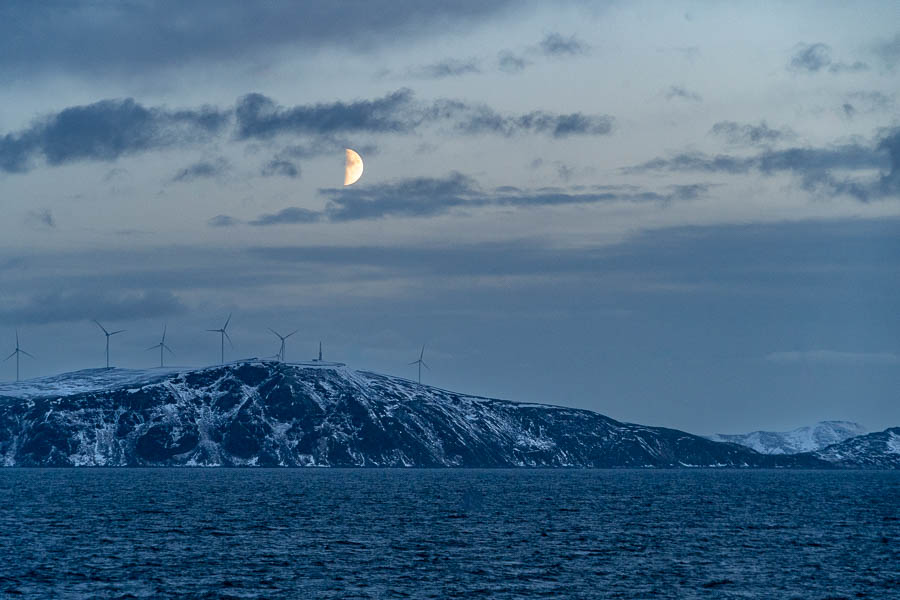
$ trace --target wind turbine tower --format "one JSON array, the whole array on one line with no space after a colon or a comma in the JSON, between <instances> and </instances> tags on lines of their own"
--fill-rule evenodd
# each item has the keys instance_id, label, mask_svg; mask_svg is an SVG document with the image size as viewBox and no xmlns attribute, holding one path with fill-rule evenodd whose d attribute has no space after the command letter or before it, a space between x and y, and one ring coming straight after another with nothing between
<instances>
[{"instance_id":1,"label":"wind turbine tower","mask_svg":"<svg viewBox=\"0 0 900 600\"><path fill-rule=\"evenodd\" d=\"M160 343L151 347L147 349L147 351L159 348L160 352L160 368L164 367L163 356L163 351L165 350L170 352L174 357L174 352L166 345L165 341L167 326L164 326L164 329Z\"/></svg>"},{"instance_id":2,"label":"wind turbine tower","mask_svg":"<svg viewBox=\"0 0 900 600\"><path fill-rule=\"evenodd\" d=\"M300 330L296 330L284 336L283 336L271 328L268 328L270 332L271 332L279 338L281 342L280 349L278 355L280 361L285 363L285 340L293 335Z\"/></svg>"},{"instance_id":3,"label":"wind turbine tower","mask_svg":"<svg viewBox=\"0 0 900 600\"><path fill-rule=\"evenodd\" d=\"M421 369L424 365L426 369L430 369L427 365L423 360L424 352L424 345L423 345L420 353L420 357L415 361L408 364L411 365L418 365L418 383L421 384Z\"/></svg>"},{"instance_id":4,"label":"wind turbine tower","mask_svg":"<svg viewBox=\"0 0 900 600\"><path fill-rule=\"evenodd\" d=\"M119 330L111 332L107 331L97 320L94 320L95 324L102 330L106 337L106 368L109 369L109 338L114 335L124 332L126 330Z\"/></svg>"},{"instance_id":5,"label":"wind turbine tower","mask_svg":"<svg viewBox=\"0 0 900 600\"><path fill-rule=\"evenodd\" d=\"M23 354L33 359L34 359L34 356L20 348L19 343L18 331L16 329L16 346L14 351L6 358L4 362L8 360L14 356L16 357L16 379L17 383L20 379L19 374L19 365L20 355Z\"/></svg>"},{"instance_id":6,"label":"wind turbine tower","mask_svg":"<svg viewBox=\"0 0 900 600\"><path fill-rule=\"evenodd\" d=\"M231 347L233 347L233 343L230 337L227 332L227 328L230 321L232 315L230 313L228 317L222 328L218 329L209 329L206 331L212 332L216 332L220 333L221 341L221 345L220 364L224 364L224 342L226 338L227 338Z\"/></svg>"}]
</instances>

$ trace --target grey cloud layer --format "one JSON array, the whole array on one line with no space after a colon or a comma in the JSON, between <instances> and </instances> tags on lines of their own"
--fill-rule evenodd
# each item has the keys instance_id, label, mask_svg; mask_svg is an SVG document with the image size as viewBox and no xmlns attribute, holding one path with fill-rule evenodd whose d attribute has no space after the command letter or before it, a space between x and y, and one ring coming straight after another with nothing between
<instances>
[{"instance_id":1,"label":"grey cloud layer","mask_svg":"<svg viewBox=\"0 0 900 600\"><path fill-rule=\"evenodd\" d=\"M789 63L789 69L798 72L808 72L812 73L826 70L832 73L863 71L868 69L868 65L860 60L852 63L836 62L832 59L832 50L829 45L822 43L805 44L801 43L797 48Z\"/></svg>"},{"instance_id":2,"label":"grey cloud layer","mask_svg":"<svg viewBox=\"0 0 900 600\"><path fill-rule=\"evenodd\" d=\"M454 77L474 73L480 73L479 60L472 58L464 60L449 58L438 62L413 68L409 70L409 75L416 78L431 79L441 79L449 77Z\"/></svg>"},{"instance_id":3,"label":"grey cloud layer","mask_svg":"<svg viewBox=\"0 0 900 600\"><path fill-rule=\"evenodd\" d=\"M875 45L875 52L889 69L895 68L900 62L900 32L890 39L881 41Z\"/></svg>"},{"instance_id":4,"label":"grey cloud layer","mask_svg":"<svg viewBox=\"0 0 900 600\"><path fill-rule=\"evenodd\" d=\"M235 112L237 120L236 131L239 139L269 139L282 134L329 135L359 131L379 133L408 134L428 124L448 123L453 131L468 134L480 134L489 133L507 135L522 133L548 134L558 138L573 135L605 135L613 130L613 118L607 115L588 115L581 113L559 114L537 111L519 115L505 115L483 104L473 104L456 100L440 100L429 103L416 101L411 90L403 89L378 99L346 103L339 102L286 108L278 106L274 101L260 94L251 94L241 99Z\"/></svg>"},{"instance_id":5,"label":"grey cloud layer","mask_svg":"<svg viewBox=\"0 0 900 600\"><path fill-rule=\"evenodd\" d=\"M701 153L684 153L665 158L656 158L639 165L625 169L625 173L640 173L657 170L674 171L698 171L713 173L741 174L756 171L766 174L789 172L801 177L804 189L821 191L834 195L848 195L862 201L884 198L900 198L900 129L894 129L887 132L871 145L849 144L824 148L790 148L782 150L765 150L755 155L742 157L730 155L709 155ZM852 179L836 175L836 171L882 170L881 174L874 178L862 179Z\"/></svg>"},{"instance_id":6,"label":"grey cloud layer","mask_svg":"<svg viewBox=\"0 0 900 600\"><path fill-rule=\"evenodd\" d=\"M131 99L118 100L105 100L89 105L71 107L33 122L31 126L19 133L9 133L0 137L0 170L11 172L24 172L33 167L33 158L39 155L44 157L47 163L54 166L81 160L114 160L122 156L139 152L195 143L221 132L228 122L227 114L210 107L193 110L171 110L164 108L147 108Z\"/></svg>"},{"instance_id":7,"label":"grey cloud layer","mask_svg":"<svg viewBox=\"0 0 900 600\"><path fill-rule=\"evenodd\" d=\"M173 177L173 182L187 182L199 179L216 177L225 173L231 168L227 160L222 157L212 161L202 161L192 164L181 170Z\"/></svg>"},{"instance_id":8,"label":"grey cloud layer","mask_svg":"<svg viewBox=\"0 0 900 600\"><path fill-rule=\"evenodd\" d=\"M590 46L586 43L578 39L574 35L568 36L564 36L559 33L549 33L540 43L540 49L545 55L552 56L567 56L585 54L590 50Z\"/></svg>"},{"instance_id":9,"label":"grey cloud layer","mask_svg":"<svg viewBox=\"0 0 900 600\"><path fill-rule=\"evenodd\" d=\"M15 1L0 3L0 73L33 75L41 71L59 71L97 77L168 68L189 59L203 62L233 61L235 57L259 56L282 47L361 49L455 30L502 14L512 3L507 0L458 0L449 3L412 0L334 0L317 4L313 10L306 3L284 0L250 3L239 0L218 0L135 2L97 2L85 0L59 3Z\"/></svg>"},{"instance_id":10,"label":"grey cloud layer","mask_svg":"<svg viewBox=\"0 0 900 600\"><path fill-rule=\"evenodd\" d=\"M239 250L185 246L127 250L113 255L98 251L69 251L59 254L21 253L0 265L4 293L0 318L9 323L76 321L100 316L111 320L176 315L189 308L180 297L197 297L196 293L226 297L238 289L246 293L249 305L257 305L261 289L282 283L285 276L304 284L416 277L507 275L590 274L593 282L597 273L637 276L618 282L643 292L664 293L697 290L699 285L719 284L719 292L741 296L748 285L759 286L782 298L794 294L794 301L844 293L855 300L855 286L835 288L835 276L848 277L868 290L881 290L878 301L888 308L897 286L896 265L883 250L897 244L900 222L896 218L842 222L816 221L777 224L679 228L644 232L616 246L554 247L544 240L528 238L465 244L398 246L311 245L263 246ZM9 295L24 279L30 281L35 293L20 297ZM648 287L640 282L656 277L672 286ZM221 267L223 257L230 266L230 276L222 280ZM100 260L105 260L103 271L95 268ZM588 292L585 302L597 302Z\"/></svg>"},{"instance_id":11,"label":"grey cloud layer","mask_svg":"<svg viewBox=\"0 0 900 600\"><path fill-rule=\"evenodd\" d=\"M297 165L290 161L276 158L271 160L265 164L262 170L262 176L274 176L278 175L293 178L299 177L300 173L300 169Z\"/></svg>"},{"instance_id":12,"label":"grey cloud layer","mask_svg":"<svg viewBox=\"0 0 900 600\"><path fill-rule=\"evenodd\" d=\"M665 92L665 98L668 100L679 99L700 102L702 101L702 97L695 92L686 89L680 86L670 86Z\"/></svg>"},{"instance_id":13,"label":"grey cloud layer","mask_svg":"<svg viewBox=\"0 0 900 600\"><path fill-rule=\"evenodd\" d=\"M335 143L334 136L354 132L410 134L430 125L449 125L449 131L459 134L490 134L511 135L519 133L544 134L559 138L578 135L604 135L612 132L613 120L610 116L578 113L560 114L538 111L517 115L503 114L487 106L455 100L416 101L411 90L403 89L373 100L323 103L283 107L262 94L253 93L240 98L234 109L219 109L207 106L188 110L171 110L160 107L145 107L131 99L101 101L90 105L71 107L37 120L24 130L0 136L0 170L12 173L25 172L35 167L35 159L42 156L50 166L85 160L112 161L126 155L178 146L193 146L229 131L236 140L269 140L279 136L298 136L313 140L305 149L312 153L318 148L329 148ZM222 165L212 164L184 172L184 178L213 174ZM266 174L291 175L291 167L282 160L276 164L268 164Z\"/></svg>"},{"instance_id":14,"label":"grey cloud layer","mask_svg":"<svg viewBox=\"0 0 900 600\"><path fill-rule=\"evenodd\" d=\"M53 292L31 296L22 302L3 308L0 312L0 320L17 323L51 323L84 320L101 317L112 320L167 316L175 315L185 311L186 307L178 297L167 291L154 290L120 293L109 293L87 289L74 292Z\"/></svg>"},{"instance_id":15,"label":"grey cloud layer","mask_svg":"<svg viewBox=\"0 0 900 600\"><path fill-rule=\"evenodd\" d=\"M740 124L733 121L722 121L714 124L711 133L724 139L729 143L735 145L767 145L795 138L795 134L789 128L777 129L770 128L764 120L757 125L749 124Z\"/></svg>"},{"instance_id":16,"label":"grey cloud layer","mask_svg":"<svg viewBox=\"0 0 900 600\"><path fill-rule=\"evenodd\" d=\"M444 178L416 178L358 188L322 189L319 193L327 199L326 207L321 212L298 207L290 207L276 213L262 215L249 223L257 225L302 224L321 222L341 222L378 219L393 217L404 218L433 217L459 210L487 207L515 207L519 208L612 202L665 203L695 199L707 192L709 186L702 184L672 186L664 193L636 190L628 188L623 189L569 192L564 190L546 189L531 191L508 187L487 191L482 190L473 179L459 173L452 173Z\"/></svg>"}]
</instances>

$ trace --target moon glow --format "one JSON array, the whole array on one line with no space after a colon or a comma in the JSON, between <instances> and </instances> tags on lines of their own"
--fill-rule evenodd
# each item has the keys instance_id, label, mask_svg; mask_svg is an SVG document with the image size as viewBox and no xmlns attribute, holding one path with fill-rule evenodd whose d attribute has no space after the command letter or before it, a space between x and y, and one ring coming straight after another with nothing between
<instances>
[{"instance_id":1,"label":"moon glow","mask_svg":"<svg viewBox=\"0 0 900 600\"><path fill-rule=\"evenodd\" d=\"M358 153L351 149L345 149L346 154L345 165L345 175L344 186L348 186L353 184L360 179L364 168L362 159Z\"/></svg>"}]
</instances>

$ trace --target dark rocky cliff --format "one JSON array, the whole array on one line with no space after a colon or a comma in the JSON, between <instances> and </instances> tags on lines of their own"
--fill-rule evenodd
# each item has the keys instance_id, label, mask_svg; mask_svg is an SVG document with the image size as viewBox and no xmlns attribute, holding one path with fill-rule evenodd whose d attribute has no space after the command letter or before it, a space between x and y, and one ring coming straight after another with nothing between
<instances>
[{"instance_id":1,"label":"dark rocky cliff","mask_svg":"<svg viewBox=\"0 0 900 600\"><path fill-rule=\"evenodd\" d=\"M4 386L6 396L0 399L0 464L11 466L321 466L512 467L822 467L830 464L814 455L767 456L735 444L716 442L676 430L622 423L593 412L549 405L527 404L462 395L387 376L352 370L340 365L287 364L255 361L189 371L94 371L71 374L46 382Z\"/></svg>"}]
</instances>

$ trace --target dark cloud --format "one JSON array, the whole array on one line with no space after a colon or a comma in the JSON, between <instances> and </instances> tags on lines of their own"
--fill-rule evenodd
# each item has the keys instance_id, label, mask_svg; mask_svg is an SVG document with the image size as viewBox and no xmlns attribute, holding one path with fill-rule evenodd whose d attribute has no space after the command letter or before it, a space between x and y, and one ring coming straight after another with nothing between
<instances>
[{"instance_id":1,"label":"dark cloud","mask_svg":"<svg viewBox=\"0 0 900 600\"><path fill-rule=\"evenodd\" d=\"M679 99L700 102L702 101L702 97L697 93L680 86L670 86L665 92L665 98L668 100Z\"/></svg>"},{"instance_id":2,"label":"dark cloud","mask_svg":"<svg viewBox=\"0 0 900 600\"><path fill-rule=\"evenodd\" d=\"M17 323L45 323L68 322L97 318L113 321L121 320L175 315L185 311L186 307L178 297L167 291L152 290L117 293L92 290L83 290L72 292L54 292L30 297L17 305L7 306L0 310L0 320Z\"/></svg>"},{"instance_id":3,"label":"dark cloud","mask_svg":"<svg viewBox=\"0 0 900 600\"><path fill-rule=\"evenodd\" d=\"M362 100L349 103L339 102L297 106L290 108L279 107L273 100L259 93L248 94L239 100L236 108L237 126L237 138L242 139L267 139L286 133L318 135L361 131L383 133L410 133L420 122L420 117L411 113L410 109L413 97L412 90L402 89L376 100Z\"/></svg>"},{"instance_id":4,"label":"dark cloud","mask_svg":"<svg viewBox=\"0 0 900 600\"><path fill-rule=\"evenodd\" d=\"M823 43L806 44L802 43L797 46L796 50L789 63L789 69L798 72L818 72L826 69L832 73L865 71L869 68L867 64L860 61L856 61L852 63L838 62L833 61L831 47Z\"/></svg>"},{"instance_id":5,"label":"dark cloud","mask_svg":"<svg viewBox=\"0 0 900 600\"><path fill-rule=\"evenodd\" d=\"M147 108L129 98L122 100L105 100L89 105L71 107L38 120L25 130L0 136L0 168L8 172L23 172L31 169L34 157L42 156L50 166L83 160L111 161L126 155L168 147L192 145L222 131L228 122L228 114L209 107L192 110L173 111L163 108Z\"/></svg>"},{"instance_id":6,"label":"dark cloud","mask_svg":"<svg viewBox=\"0 0 900 600\"><path fill-rule=\"evenodd\" d=\"M668 158L655 158L636 166L624 168L623 173L634 174L660 170L671 171L700 171L714 173L720 173L739 174L748 172L758 164L754 158L744 158L727 155L719 155L711 156L697 152L677 154Z\"/></svg>"},{"instance_id":7,"label":"dark cloud","mask_svg":"<svg viewBox=\"0 0 900 600\"><path fill-rule=\"evenodd\" d=\"M565 164L561 162L556 162L556 170L558 178L563 181L567 182L571 179L574 174L574 169Z\"/></svg>"},{"instance_id":8,"label":"dark cloud","mask_svg":"<svg viewBox=\"0 0 900 600\"><path fill-rule=\"evenodd\" d=\"M554 137L566 137L570 135L605 135L612 131L613 118L607 115L587 115L582 113L560 114L538 111L517 115L502 114L487 106L471 104L457 100L440 100L430 103L415 102L411 89L402 89L375 100L297 106L290 108L279 107L274 101L260 94L251 94L241 99L236 110L237 122L237 136L242 139L252 138L267 139L283 134L305 134L324 136L352 132L409 134L428 124L449 123L454 131L470 134L491 133L505 135L520 133L548 134Z\"/></svg>"},{"instance_id":9,"label":"dark cloud","mask_svg":"<svg viewBox=\"0 0 900 600\"><path fill-rule=\"evenodd\" d=\"M342 153L344 149L351 146L362 155L370 155L378 152L378 147L370 143L351 143L350 138L339 138L328 135L314 136L303 143L286 145L276 156L274 160L305 159Z\"/></svg>"},{"instance_id":10,"label":"dark cloud","mask_svg":"<svg viewBox=\"0 0 900 600\"><path fill-rule=\"evenodd\" d=\"M481 72L477 59L457 60L459 59L446 59L436 63L414 67L409 72L410 76L425 79L439 79Z\"/></svg>"},{"instance_id":11,"label":"dark cloud","mask_svg":"<svg viewBox=\"0 0 900 600\"><path fill-rule=\"evenodd\" d=\"M26 215L26 223L32 227L43 229L51 229L56 227L56 223L52 213L49 209L31 210Z\"/></svg>"},{"instance_id":12,"label":"dark cloud","mask_svg":"<svg viewBox=\"0 0 900 600\"><path fill-rule=\"evenodd\" d=\"M540 43L540 48L543 53L548 56L569 56L585 54L590 50L590 46L578 39L573 35L567 37L557 33L549 33Z\"/></svg>"},{"instance_id":13,"label":"dark cloud","mask_svg":"<svg viewBox=\"0 0 900 600\"><path fill-rule=\"evenodd\" d=\"M710 156L702 153L685 153L666 158L657 158L637 166L624 169L626 173L640 173L657 170L674 171L697 171L736 174L758 171L765 174L789 172L800 177L803 186L806 190L823 192L832 195L848 195L864 202L881 198L895 198L900 196L900 129L887 130L873 145L849 144L824 148L791 148L783 150L765 150L754 156L738 157L727 155ZM851 179L838 174L845 171L860 171L881 170L881 174L875 178L861 179Z\"/></svg>"},{"instance_id":14,"label":"dark cloud","mask_svg":"<svg viewBox=\"0 0 900 600\"><path fill-rule=\"evenodd\" d=\"M797 71L817 72L829 66L832 63L830 46L822 43L807 44L801 43L797 48L789 63L790 68Z\"/></svg>"},{"instance_id":15,"label":"dark cloud","mask_svg":"<svg viewBox=\"0 0 900 600\"><path fill-rule=\"evenodd\" d=\"M439 216L458 210L469 210L484 207L506 207L523 208L621 202L641 203L652 202L664 204L674 201L692 200L706 193L710 186L703 184L672 186L662 193L634 189L596 192L574 192L562 189L548 188L530 191L508 186L497 188L491 191L482 190L474 180L462 174L454 172L443 178L413 178L390 183L370 185L364 188L330 188L319 191L328 200L323 212L296 207L287 208L278 213L263 215L250 223L255 225L302 224L322 221L341 222L390 218L421 218Z\"/></svg>"},{"instance_id":16,"label":"dark cloud","mask_svg":"<svg viewBox=\"0 0 900 600\"><path fill-rule=\"evenodd\" d=\"M329 199L325 213L330 221L344 221L385 218L390 216L401 217L421 217L442 214L459 207L468 206L478 203L479 190L474 180L459 173L453 173L444 178L413 178L394 183L380 184L364 188L330 189L321 191Z\"/></svg>"},{"instance_id":17,"label":"dark cloud","mask_svg":"<svg viewBox=\"0 0 900 600\"><path fill-rule=\"evenodd\" d=\"M886 67L893 70L900 62L900 32L891 39L880 41L875 46L875 51Z\"/></svg>"},{"instance_id":18,"label":"dark cloud","mask_svg":"<svg viewBox=\"0 0 900 600\"><path fill-rule=\"evenodd\" d=\"M198 179L218 177L231 169L230 165L226 159L220 157L213 161L201 161L188 166L178 172L172 179L173 182L188 182Z\"/></svg>"},{"instance_id":19,"label":"dark cloud","mask_svg":"<svg viewBox=\"0 0 900 600\"><path fill-rule=\"evenodd\" d=\"M37 121L22 131L0 136L0 170L12 173L25 172L34 167L36 158L43 157L50 166L85 160L112 161L124 156L171 147L187 147L210 141L215 136L231 130L236 140L269 140L282 135L305 138L299 143L286 147L270 166L273 174L291 175L287 160L330 153L349 145L344 136L360 133L414 134L424 127L446 125L455 133L512 135L519 133L541 134L559 138L575 135L606 135L612 131L613 117L580 113L560 114L540 110L518 115L500 113L487 106L454 100L416 101L411 90L402 89L376 99L282 107L270 98L258 93L248 94L239 99L234 110L221 110L207 106L189 110L171 110L159 107L145 107L131 99L101 101L90 105L71 107ZM228 167L220 162L195 164L175 176L176 182L218 174Z\"/></svg>"},{"instance_id":20,"label":"dark cloud","mask_svg":"<svg viewBox=\"0 0 900 600\"><path fill-rule=\"evenodd\" d=\"M656 170L720 172L734 174L746 173L752 170L758 170L768 174L778 171L822 171L832 169L870 169L882 167L885 163L883 153L878 149L854 144L823 149L809 148L793 148L782 150L767 150L751 157L739 157L728 155L716 155L712 156L698 152L677 154L669 158L656 158L639 165L624 169L628 173L638 173Z\"/></svg>"},{"instance_id":21,"label":"dark cloud","mask_svg":"<svg viewBox=\"0 0 900 600\"><path fill-rule=\"evenodd\" d=\"M305 224L317 222L322 219L321 213L298 207L290 207L273 214L265 214L250 222L250 224L260 226L284 224Z\"/></svg>"},{"instance_id":22,"label":"dark cloud","mask_svg":"<svg viewBox=\"0 0 900 600\"><path fill-rule=\"evenodd\" d=\"M894 111L896 104L895 97L878 91L858 91L847 94L847 102L843 103L842 110L845 116L850 117L854 116L858 113L863 113L867 114L872 113L887 112Z\"/></svg>"},{"instance_id":23,"label":"dark cloud","mask_svg":"<svg viewBox=\"0 0 900 600\"><path fill-rule=\"evenodd\" d=\"M856 61L852 63L844 63L840 62L831 64L828 71L832 73L851 72L857 72L869 70L868 64L860 61Z\"/></svg>"},{"instance_id":24,"label":"dark cloud","mask_svg":"<svg viewBox=\"0 0 900 600\"><path fill-rule=\"evenodd\" d=\"M796 134L788 128L778 129L770 128L764 120L757 125L749 124L741 124L731 121L722 121L714 124L711 130L712 134L722 137L729 143L735 145L746 145L746 146L771 144L795 138Z\"/></svg>"},{"instance_id":25,"label":"dark cloud","mask_svg":"<svg viewBox=\"0 0 900 600\"><path fill-rule=\"evenodd\" d=\"M207 224L212 227L231 227L236 225L240 223L240 221L232 217L225 215L220 214L216 216L209 219Z\"/></svg>"},{"instance_id":26,"label":"dark cloud","mask_svg":"<svg viewBox=\"0 0 900 600\"><path fill-rule=\"evenodd\" d=\"M525 69L530 63L523 57L515 54L509 51L502 51L498 54L497 63L499 69L507 73L516 73Z\"/></svg>"},{"instance_id":27,"label":"dark cloud","mask_svg":"<svg viewBox=\"0 0 900 600\"><path fill-rule=\"evenodd\" d=\"M763 173L769 173L777 171L818 172L835 169L861 170L881 168L885 163L883 154L879 149L855 144L850 144L825 148L791 148L777 151L767 150L757 156L757 166Z\"/></svg>"},{"instance_id":28,"label":"dark cloud","mask_svg":"<svg viewBox=\"0 0 900 600\"><path fill-rule=\"evenodd\" d=\"M446 114L454 116L454 126L457 131L468 134L496 134L508 136L520 133L529 133L548 134L556 138L562 138L574 135L606 135L612 133L614 119L607 115L587 115L582 113L556 114L539 111L535 111L522 115L504 115L486 106L467 105L456 102L444 103Z\"/></svg>"},{"instance_id":29,"label":"dark cloud","mask_svg":"<svg viewBox=\"0 0 900 600\"><path fill-rule=\"evenodd\" d=\"M293 178L300 176L300 168L290 161L276 158L270 161L264 165L261 172L263 176L274 176L278 175Z\"/></svg>"},{"instance_id":30,"label":"dark cloud","mask_svg":"<svg viewBox=\"0 0 900 600\"><path fill-rule=\"evenodd\" d=\"M449 3L424 3L417 0L336 0L323 3L311 10L307 4L284 0L273 0L257 5L238 0L199 0L187 3L176 0L152 2L100 2L81 0L59 4L18 1L0 3L0 72L10 76L6 81L44 71L92 77L144 74L171 68L187 61L206 63L233 63L236 57L264 60L280 49L319 50L325 47L362 51L379 44L390 44L448 33L499 16L513 3L507 0L459 0Z\"/></svg>"}]
</instances>

